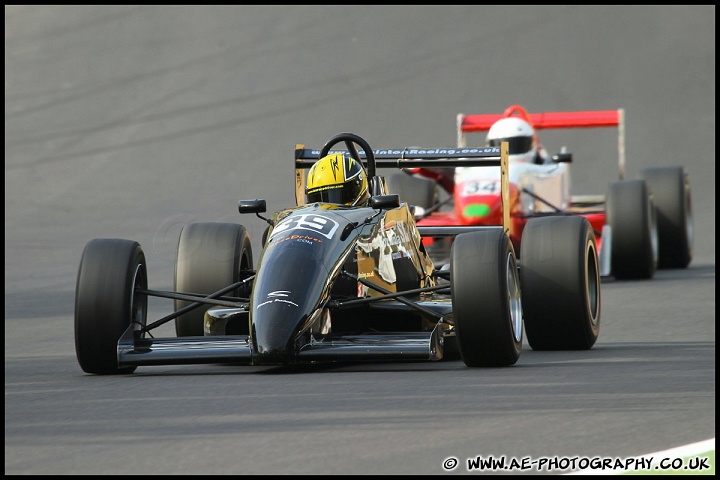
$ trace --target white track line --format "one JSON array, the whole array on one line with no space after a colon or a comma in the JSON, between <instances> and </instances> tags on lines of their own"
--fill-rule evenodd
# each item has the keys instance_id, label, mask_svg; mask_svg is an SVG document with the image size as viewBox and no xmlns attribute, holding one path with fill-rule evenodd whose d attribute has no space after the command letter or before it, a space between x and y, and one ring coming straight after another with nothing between
<instances>
[{"instance_id":1,"label":"white track line","mask_svg":"<svg viewBox=\"0 0 720 480\"><path fill-rule=\"evenodd\" d=\"M715 450L715 438L714 438L667 450L629 458L654 458L652 466L655 466L660 459L667 458L681 458L695 456L710 451ZM587 468L583 470L572 472L565 475L615 475L625 470L613 469L596 470Z\"/></svg>"}]
</instances>

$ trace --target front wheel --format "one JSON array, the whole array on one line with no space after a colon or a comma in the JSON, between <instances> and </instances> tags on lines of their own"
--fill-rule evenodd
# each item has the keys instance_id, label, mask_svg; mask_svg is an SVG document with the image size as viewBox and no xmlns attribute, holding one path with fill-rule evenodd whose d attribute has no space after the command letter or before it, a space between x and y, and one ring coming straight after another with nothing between
<instances>
[{"instance_id":1,"label":"front wheel","mask_svg":"<svg viewBox=\"0 0 720 480\"><path fill-rule=\"evenodd\" d=\"M525 226L522 236L522 253L520 259L520 273L526 334L529 345L535 350L577 350L590 349L599 337L601 301L599 266L595 236L591 224L582 216L532 218Z\"/></svg>"},{"instance_id":2,"label":"front wheel","mask_svg":"<svg viewBox=\"0 0 720 480\"><path fill-rule=\"evenodd\" d=\"M180 234L175 269L175 292L209 295L244 279L253 267L251 243L247 230L241 225L229 223L211 222L207 223L194 223L184 227ZM178 337L204 335L204 314L209 306L205 305L191 310L176 318L176 332ZM240 297L249 297L251 287L247 285L242 289L237 289L227 294ZM175 300L175 311L181 310L194 302ZM248 333L243 329L239 333Z\"/></svg>"},{"instance_id":3,"label":"front wheel","mask_svg":"<svg viewBox=\"0 0 720 480\"><path fill-rule=\"evenodd\" d=\"M147 276L145 256L141 247L137 242L119 239L97 239L89 241L84 249L80 262L76 286L75 305L75 342L77 359L84 372L96 374L128 374L134 372L136 366L119 368L117 352L118 341L131 324L138 330L145 326L147 314L147 295L138 293L138 290L147 289Z\"/></svg>"},{"instance_id":4,"label":"front wheel","mask_svg":"<svg viewBox=\"0 0 720 480\"><path fill-rule=\"evenodd\" d=\"M500 367L514 365L520 357L523 335L520 285L515 254L510 238L500 228L457 235L451 249L451 292L457 344L462 359L468 367Z\"/></svg>"}]
</instances>

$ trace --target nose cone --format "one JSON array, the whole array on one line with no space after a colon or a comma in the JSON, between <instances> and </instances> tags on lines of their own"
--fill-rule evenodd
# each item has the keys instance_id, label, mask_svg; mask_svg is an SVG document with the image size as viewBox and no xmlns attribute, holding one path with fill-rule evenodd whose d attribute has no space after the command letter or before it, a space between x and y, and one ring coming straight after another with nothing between
<instances>
[{"instance_id":1,"label":"nose cone","mask_svg":"<svg viewBox=\"0 0 720 480\"><path fill-rule=\"evenodd\" d=\"M252 322L253 336L253 364L260 365L273 365L294 363L296 355L296 339L308 316L299 310L299 305L293 305L289 300L276 297L270 299L255 310L255 314Z\"/></svg>"},{"instance_id":2,"label":"nose cone","mask_svg":"<svg viewBox=\"0 0 720 480\"><path fill-rule=\"evenodd\" d=\"M295 362L300 339L309 326L307 322L313 312L317 310L328 285L329 271L315 250L305 248L307 244L296 240L287 240L281 249L271 243L262 261L262 266L255 280L250 306L250 322L252 342L253 364L262 365L286 364Z\"/></svg>"}]
</instances>

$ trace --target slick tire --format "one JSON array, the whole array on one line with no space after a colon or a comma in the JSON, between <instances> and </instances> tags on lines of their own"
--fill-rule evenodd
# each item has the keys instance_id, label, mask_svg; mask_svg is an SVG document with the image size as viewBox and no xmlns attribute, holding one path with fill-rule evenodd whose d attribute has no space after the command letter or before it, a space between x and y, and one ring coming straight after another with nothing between
<instances>
[{"instance_id":1,"label":"slick tire","mask_svg":"<svg viewBox=\"0 0 720 480\"><path fill-rule=\"evenodd\" d=\"M618 280L649 279L653 277L657 268L659 245L656 212L650 190L644 180L624 180L610 182L606 198L606 223L612 228L611 255L611 273Z\"/></svg>"},{"instance_id":2,"label":"slick tire","mask_svg":"<svg viewBox=\"0 0 720 480\"><path fill-rule=\"evenodd\" d=\"M457 345L462 359L468 367L499 367L515 365L521 353L523 330L520 284L515 253L509 237L500 228L458 235L453 243L451 251L451 293Z\"/></svg>"},{"instance_id":3,"label":"slick tire","mask_svg":"<svg viewBox=\"0 0 720 480\"><path fill-rule=\"evenodd\" d=\"M657 214L657 223L659 243L658 268L663 269L679 269L686 268L692 259L693 251L693 223L690 182L682 167L676 166L667 167L651 167L641 170L640 175L649 187L652 193Z\"/></svg>"},{"instance_id":4,"label":"slick tire","mask_svg":"<svg viewBox=\"0 0 720 480\"><path fill-rule=\"evenodd\" d=\"M253 267L253 260L250 236L244 226L230 223L211 222L189 224L180 232L176 261L174 287L176 292L209 295L244 279ZM177 317L175 322L177 337L204 335L204 315L208 308L207 304L199 306ZM227 296L248 297L250 293L250 285L243 288L234 290L225 294ZM175 312L195 303L185 300L174 300ZM249 333L243 330L239 333Z\"/></svg>"},{"instance_id":5,"label":"slick tire","mask_svg":"<svg viewBox=\"0 0 720 480\"><path fill-rule=\"evenodd\" d=\"M118 361L118 340L133 322L141 329L146 323L147 313L147 295L136 293L140 289L147 289L147 274L145 257L142 248L137 242L119 239L95 239L86 244L80 262L76 285L74 326L76 353L78 361L83 371L98 375L129 374L135 372L136 366L119 368Z\"/></svg>"},{"instance_id":6,"label":"slick tire","mask_svg":"<svg viewBox=\"0 0 720 480\"><path fill-rule=\"evenodd\" d=\"M586 350L594 346L599 334L601 310L601 295L599 266L595 234L590 223L583 216L545 217L530 220L525 227L521 238L522 252L520 259L520 274L526 339L533 350Z\"/></svg>"}]
</instances>

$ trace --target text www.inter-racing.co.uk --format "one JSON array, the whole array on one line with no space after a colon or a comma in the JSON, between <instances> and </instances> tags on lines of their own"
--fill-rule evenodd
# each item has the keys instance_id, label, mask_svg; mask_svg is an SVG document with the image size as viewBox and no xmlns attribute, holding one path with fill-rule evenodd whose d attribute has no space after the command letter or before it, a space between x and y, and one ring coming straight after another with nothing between
<instances>
[{"instance_id":1,"label":"text www.inter-racing.co.uk","mask_svg":"<svg viewBox=\"0 0 720 480\"><path fill-rule=\"evenodd\" d=\"M651 470L655 471L672 470L679 470L687 472L702 472L711 469L708 458L699 456L687 458L665 458L643 457L622 459L618 458L586 457L542 457L535 459L531 457L516 458L512 457L477 456L466 460L466 471L522 471L527 470L548 471L576 471L583 470L606 471L632 471ZM445 471L454 471L460 466L460 461L455 457L450 457L444 460L442 466Z\"/></svg>"}]
</instances>

